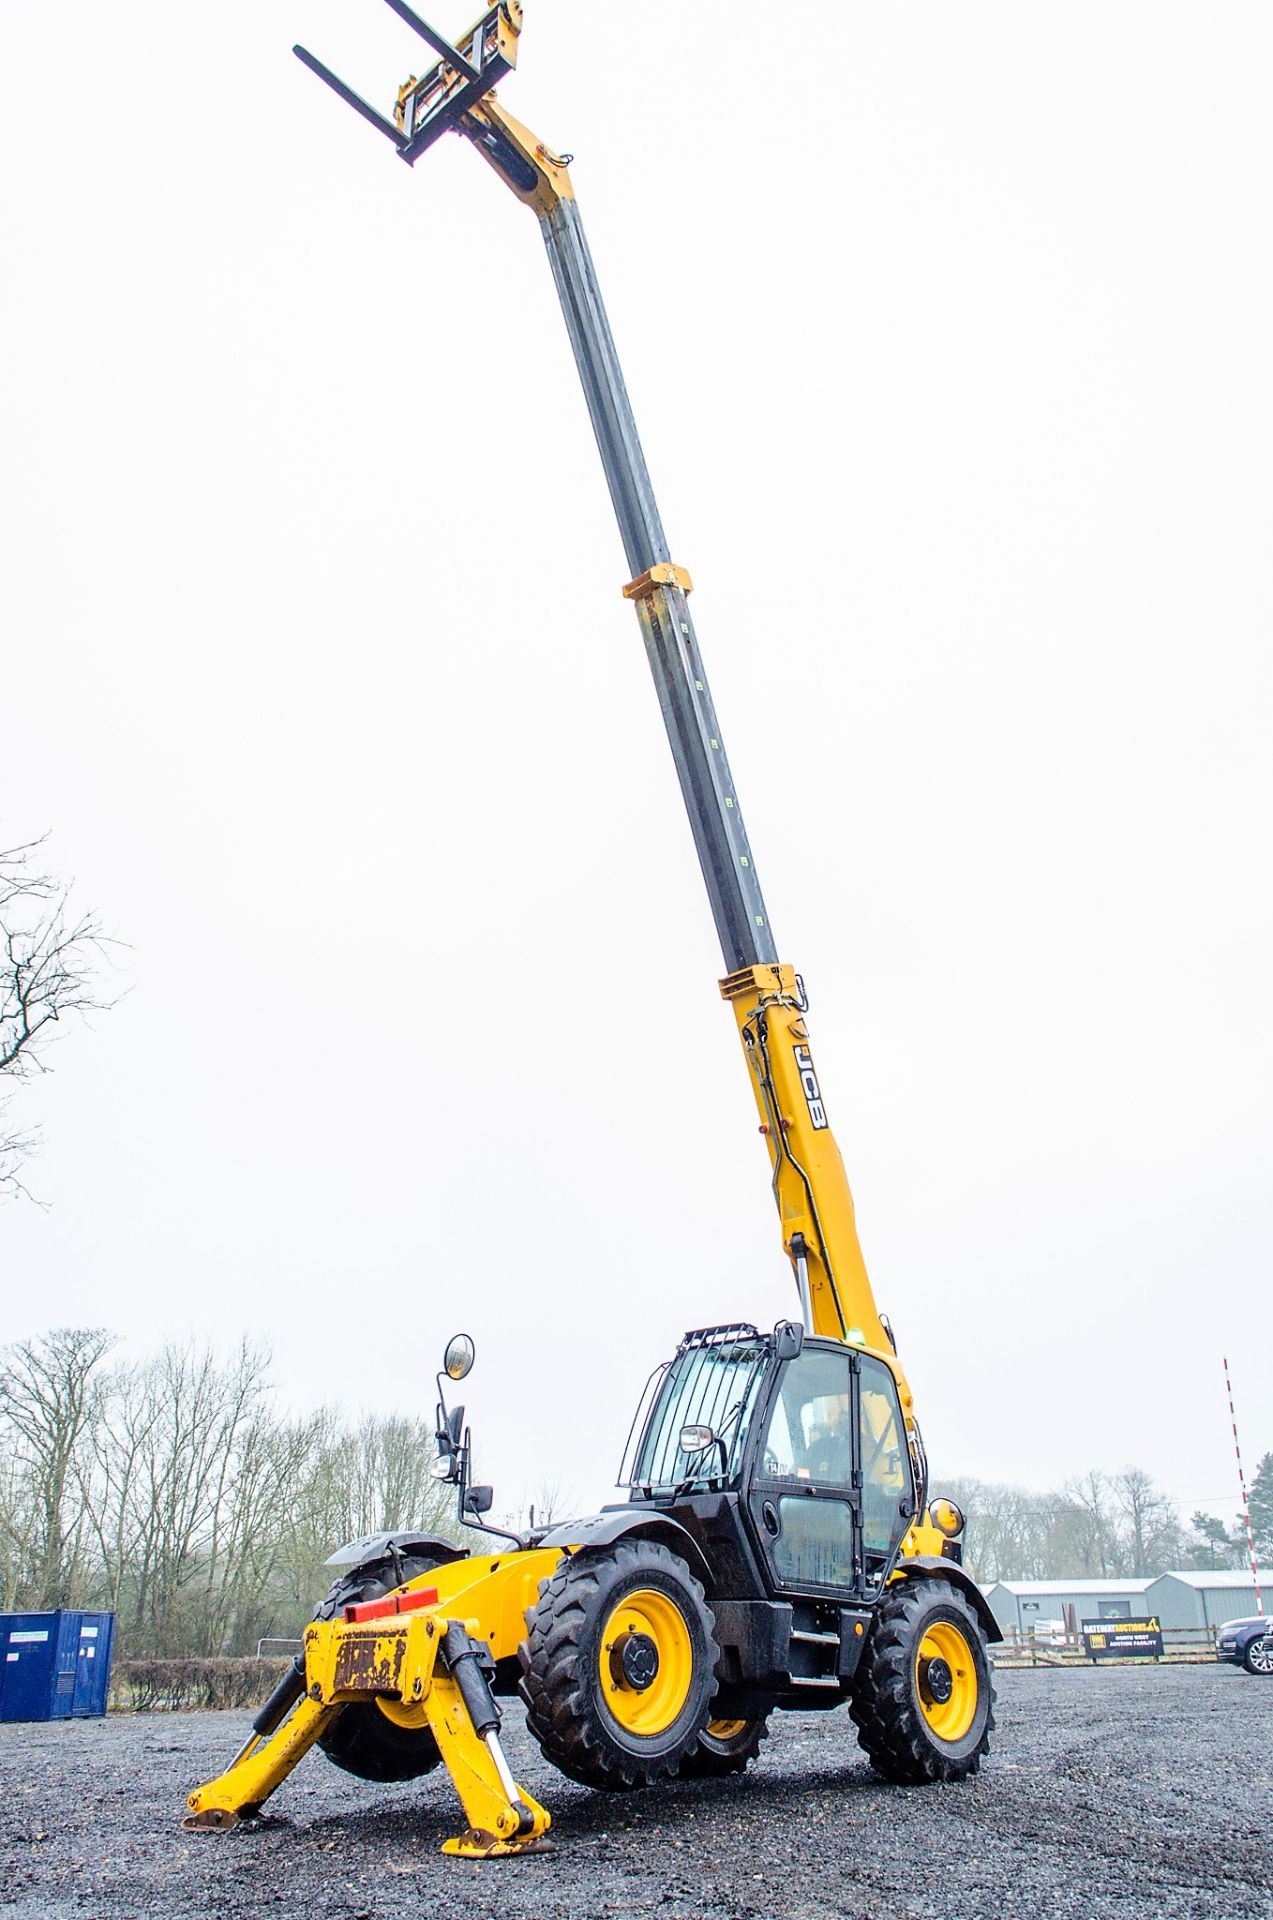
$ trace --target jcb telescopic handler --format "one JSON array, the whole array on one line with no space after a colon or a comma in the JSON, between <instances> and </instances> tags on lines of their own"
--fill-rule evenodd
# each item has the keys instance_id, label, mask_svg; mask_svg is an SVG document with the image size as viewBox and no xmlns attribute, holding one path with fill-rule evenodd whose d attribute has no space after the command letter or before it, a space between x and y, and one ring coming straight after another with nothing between
<instances>
[{"instance_id":1,"label":"jcb telescopic handler","mask_svg":"<svg viewBox=\"0 0 1273 1920\"><path fill-rule=\"evenodd\" d=\"M950 1500L929 1498L925 1458L905 1376L867 1280L850 1193L810 1049L802 978L778 958L689 611L690 576L670 556L572 189L567 163L504 111L490 89L515 66L522 14L517 0L493 6L453 46L400 0L387 2L439 57L428 73L402 86L392 118L380 114L301 47L297 55L413 162L447 129L460 133L539 218L625 547L629 581L725 958L721 993L734 1015L759 1116L800 1313L765 1333L742 1323L690 1331L651 1381L634 1421L621 1474L628 1497L589 1519L512 1536L484 1524L492 1490L468 1484L469 1438L461 1407L438 1406L438 1477L456 1482L460 1520L487 1535L488 1552L407 1530L357 1541L332 1558L344 1570L304 1634L303 1653L253 1723L253 1735L226 1772L190 1794L188 1826L225 1827L258 1810L314 1742L339 1766L372 1782L412 1780L445 1762L469 1824L444 1850L465 1855L509 1854L541 1846L550 1817L512 1777L499 1741L497 1696L520 1694L543 1754L571 1779L606 1790L741 1771L756 1754L773 1710L849 1707L861 1744L879 1773L897 1782L951 1782L975 1771L989 1744L993 1699L986 1645L999 1631L961 1561L962 1516ZM445 1374L457 1381L470 1370L473 1345L461 1336L446 1349Z\"/></svg>"}]
</instances>

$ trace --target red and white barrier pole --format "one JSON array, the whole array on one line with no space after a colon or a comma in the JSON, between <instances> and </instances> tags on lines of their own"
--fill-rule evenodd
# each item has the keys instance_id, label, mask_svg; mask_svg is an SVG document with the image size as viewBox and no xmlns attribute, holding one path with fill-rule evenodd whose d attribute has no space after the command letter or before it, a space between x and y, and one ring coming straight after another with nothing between
<instances>
[{"instance_id":1,"label":"red and white barrier pole","mask_svg":"<svg viewBox=\"0 0 1273 1920\"><path fill-rule=\"evenodd\" d=\"M1238 1471L1243 1513L1247 1534L1251 1570L1259 1615L1264 1615L1264 1609L1259 1577L1255 1544L1247 1491L1241 1457L1228 1361L1226 1356L1223 1361Z\"/></svg>"}]
</instances>

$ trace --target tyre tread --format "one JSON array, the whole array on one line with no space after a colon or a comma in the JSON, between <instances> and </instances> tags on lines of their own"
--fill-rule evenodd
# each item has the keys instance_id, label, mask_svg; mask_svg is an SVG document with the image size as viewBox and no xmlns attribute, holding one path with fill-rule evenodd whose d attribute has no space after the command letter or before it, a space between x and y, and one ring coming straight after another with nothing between
<instances>
[{"instance_id":1,"label":"tyre tread","mask_svg":"<svg viewBox=\"0 0 1273 1920\"><path fill-rule=\"evenodd\" d=\"M896 1784L948 1783L975 1774L990 1746L995 1699L982 1630L967 1600L946 1581L906 1580L885 1595L878 1606L856 1678L849 1709L860 1743L878 1774ZM978 1741L969 1753L960 1757L941 1751L914 1696L910 1670L922 1617L938 1603L948 1614L952 1609L971 1646L981 1649L986 1669L987 1715Z\"/></svg>"},{"instance_id":2,"label":"tyre tread","mask_svg":"<svg viewBox=\"0 0 1273 1920\"><path fill-rule=\"evenodd\" d=\"M551 1577L540 1583L538 1602L526 1612L527 1635L519 1650L522 1664L521 1695L526 1707L528 1728L547 1759L572 1781L606 1790L626 1790L677 1775L687 1752L697 1744L699 1725L692 1725L686 1738L668 1744L666 1750L621 1751L614 1735L603 1725L585 1666L588 1625L606 1599L606 1590L629 1575L673 1574L691 1598L707 1638L706 1673L712 1675L716 1657L714 1620L702 1586L682 1560L665 1547L651 1541L621 1541L603 1553L579 1553L565 1558ZM704 1681L701 1722L707 1722L709 1697Z\"/></svg>"},{"instance_id":3,"label":"tyre tread","mask_svg":"<svg viewBox=\"0 0 1273 1920\"><path fill-rule=\"evenodd\" d=\"M318 1737L317 1744L333 1764L356 1777L377 1784L399 1783L422 1777L440 1764L441 1754L431 1728L403 1728L388 1719L373 1701L347 1703ZM312 1615L316 1621L330 1621L340 1616L348 1605L382 1596L396 1584L384 1562L353 1568L336 1581ZM401 1562L404 1580L414 1580L441 1563L421 1556L405 1556Z\"/></svg>"}]
</instances>

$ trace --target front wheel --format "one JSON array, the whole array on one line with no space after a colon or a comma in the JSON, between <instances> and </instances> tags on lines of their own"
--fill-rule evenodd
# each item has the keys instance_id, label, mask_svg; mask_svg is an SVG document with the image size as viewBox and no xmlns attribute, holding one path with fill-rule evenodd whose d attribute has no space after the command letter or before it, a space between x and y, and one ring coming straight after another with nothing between
<instances>
[{"instance_id":1,"label":"front wheel","mask_svg":"<svg viewBox=\"0 0 1273 1920\"><path fill-rule=\"evenodd\" d=\"M941 1579L902 1580L889 1588L878 1606L855 1681L850 1710L861 1744L877 1773L901 1785L953 1781L975 1773L991 1742L994 1696L985 1635L970 1605L958 1589Z\"/></svg>"},{"instance_id":2,"label":"front wheel","mask_svg":"<svg viewBox=\"0 0 1273 1920\"><path fill-rule=\"evenodd\" d=\"M586 1785L618 1791L675 1776L698 1744L716 1687L714 1621L700 1585L680 1558L654 1541L624 1539L608 1550L568 1555L541 1588L538 1604L527 1612L527 1637L519 1649L528 1726L547 1759L568 1777Z\"/></svg>"},{"instance_id":3,"label":"front wheel","mask_svg":"<svg viewBox=\"0 0 1273 1920\"><path fill-rule=\"evenodd\" d=\"M1243 1658L1243 1665L1248 1673L1265 1676L1273 1675L1273 1634L1252 1641L1247 1645Z\"/></svg>"}]
</instances>

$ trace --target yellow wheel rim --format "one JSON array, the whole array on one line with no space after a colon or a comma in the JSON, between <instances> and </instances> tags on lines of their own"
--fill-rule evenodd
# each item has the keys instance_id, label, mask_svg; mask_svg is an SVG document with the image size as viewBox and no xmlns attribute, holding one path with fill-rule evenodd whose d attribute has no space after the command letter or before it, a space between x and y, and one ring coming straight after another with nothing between
<instances>
[{"instance_id":1,"label":"yellow wheel rim","mask_svg":"<svg viewBox=\"0 0 1273 1920\"><path fill-rule=\"evenodd\" d=\"M724 1742L741 1737L751 1723L743 1719L713 1719L708 1722L705 1732L708 1737Z\"/></svg>"},{"instance_id":2,"label":"yellow wheel rim","mask_svg":"<svg viewBox=\"0 0 1273 1920\"><path fill-rule=\"evenodd\" d=\"M937 1738L952 1743L964 1738L973 1724L979 1698L979 1679L970 1644L961 1630L949 1621L935 1621L927 1627L917 1652L915 1670L916 1690L926 1721Z\"/></svg>"},{"instance_id":3,"label":"yellow wheel rim","mask_svg":"<svg viewBox=\"0 0 1273 1920\"><path fill-rule=\"evenodd\" d=\"M615 1720L627 1733L652 1738L673 1725L689 1697L693 1676L693 1651L689 1628L679 1606L667 1595L654 1589L640 1589L629 1594L615 1607L604 1623L598 1665L602 1700ZM648 1666L650 1644L658 1664L648 1684L634 1685L625 1672L624 1651L633 1641Z\"/></svg>"}]
</instances>

